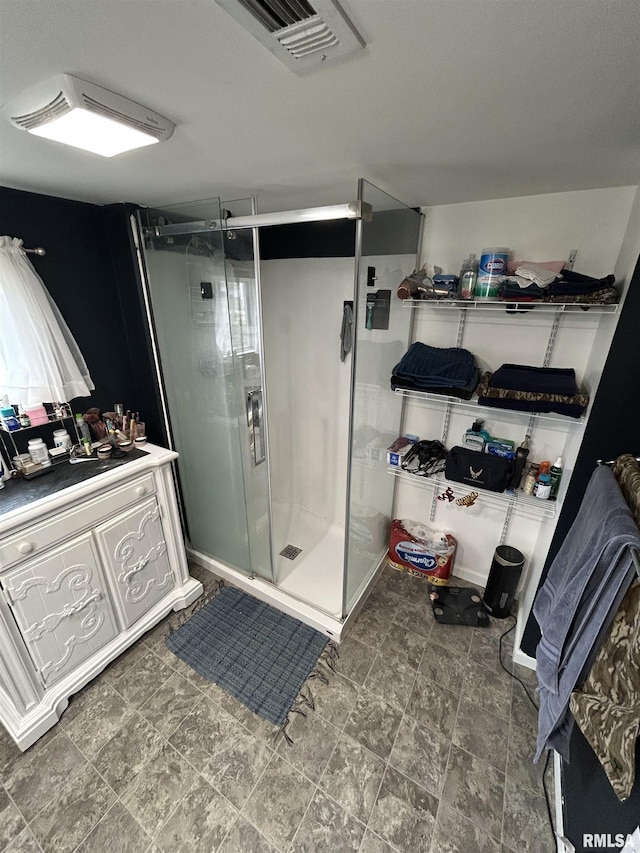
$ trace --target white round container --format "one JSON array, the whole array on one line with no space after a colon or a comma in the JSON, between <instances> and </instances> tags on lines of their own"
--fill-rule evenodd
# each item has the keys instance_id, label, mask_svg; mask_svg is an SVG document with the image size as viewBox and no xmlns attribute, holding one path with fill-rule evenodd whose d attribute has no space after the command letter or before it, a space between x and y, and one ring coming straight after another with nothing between
<instances>
[{"instance_id":1,"label":"white round container","mask_svg":"<svg viewBox=\"0 0 640 853\"><path fill-rule=\"evenodd\" d=\"M509 249L505 247L491 247L482 249L475 291L475 299L497 299L501 278L506 274Z\"/></svg>"},{"instance_id":2,"label":"white round container","mask_svg":"<svg viewBox=\"0 0 640 853\"><path fill-rule=\"evenodd\" d=\"M51 465L47 447L42 438L37 438L28 440L28 450L32 461L41 465L44 467Z\"/></svg>"},{"instance_id":3,"label":"white round container","mask_svg":"<svg viewBox=\"0 0 640 853\"><path fill-rule=\"evenodd\" d=\"M68 432L64 429L58 429L53 431L54 447L58 447L66 449L70 449L72 447L72 443L71 438Z\"/></svg>"},{"instance_id":4,"label":"white round container","mask_svg":"<svg viewBox=\"0 0 640 853\"><path fill-rule=\"evenodd\" d=\"M69 449L72 445L72 441L70 436L68 432L64 429L53 430L54 447L60 447Z\"/></svg>"},{"instance_id":5,"label":"white round container","mask_svg":"<svg viewBox=\"0 0 640 853\"><path fill-rule=\"evenodd\" d=\"M18 471L24 470L24 463L33 461L29 453L19 454L13 458L14 468Z\"/></svg>"}]
</instances>

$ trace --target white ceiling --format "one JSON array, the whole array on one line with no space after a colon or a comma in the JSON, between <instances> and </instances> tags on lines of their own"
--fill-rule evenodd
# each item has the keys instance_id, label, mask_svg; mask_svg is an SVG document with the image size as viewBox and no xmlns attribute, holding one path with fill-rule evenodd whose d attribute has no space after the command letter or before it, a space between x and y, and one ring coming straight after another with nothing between
<instances>
[{"instance_id":1,"label":"white ceiling","mask_svg":"<svg viewBox=\"0 0 640 853\"><path fill-rule=\"evenodd\" d=\"M90 80L147 105L178 125L170 141L109 160L40 139L0 121L0 182L8 186L95 202L129 201L157 205L217 195L227 199L257 193L262 211L351 200L356 194L356 178L363 176L411 205L424 205L639 183L640 177L640 2L636 0L341 0L342 6L368 45L360 57L301 76L290 72L212 0L0 0L0 102L4 103L31 86L63 71Z\"/></svg>"}]
</instances>

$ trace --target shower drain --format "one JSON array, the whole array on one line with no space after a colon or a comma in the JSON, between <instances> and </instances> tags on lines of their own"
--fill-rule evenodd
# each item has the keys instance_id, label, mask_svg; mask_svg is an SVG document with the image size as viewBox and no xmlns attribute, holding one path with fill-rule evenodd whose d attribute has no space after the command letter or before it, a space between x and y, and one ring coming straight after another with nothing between
<instances>
[{"instance_id":1,"label":"shower drain","mask_svg":"<svg viewBox=\"0 0 640 853\"><path fill-rule=\"evenodd\" d=\"M280 553L280 555L290 560L293 560L301 553L302 549L288 543Z\"/></svg>"}]
</instances>

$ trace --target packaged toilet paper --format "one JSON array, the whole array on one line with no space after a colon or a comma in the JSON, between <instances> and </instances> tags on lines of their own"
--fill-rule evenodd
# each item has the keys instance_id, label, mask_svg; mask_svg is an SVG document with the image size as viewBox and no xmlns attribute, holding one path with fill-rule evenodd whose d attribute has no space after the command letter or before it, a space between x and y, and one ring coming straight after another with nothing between
<instances>
[{"instance_id":1,"label":"packaged toilet paper","mask_svg":"<svg viewBox=\"0 0 640 853\"><path fill-rule=\"evenodd\" d=\"M444 531L436 530L421 522L395 519L391 525L390 542L388 560L390 566L413 575L427 578L432 583L438 585L446 585L453 571L454 560L457 543L452 535Z\"/></svg>"}]
</instances>

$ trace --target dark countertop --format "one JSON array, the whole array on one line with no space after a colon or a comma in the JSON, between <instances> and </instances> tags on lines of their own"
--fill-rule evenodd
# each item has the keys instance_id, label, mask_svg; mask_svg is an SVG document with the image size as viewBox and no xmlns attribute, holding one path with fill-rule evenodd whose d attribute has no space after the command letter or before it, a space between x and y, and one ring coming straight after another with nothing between
<instances>
[{"instance_id":1,"label":"dark countertop","mask_svg":"<svg viewBox=\"0 0 640 853\"><path fill-rule=\"evenodd\" d=\"M4 514L56 493L64 489L145 456L147 452L138 448L132 448L123 459L99 459L72 464L67 460L53 465L51 469L37 477L29 480L19 478L7 481L4 489L0 490L0 515Z\"/></svg>"}]
</instances>

